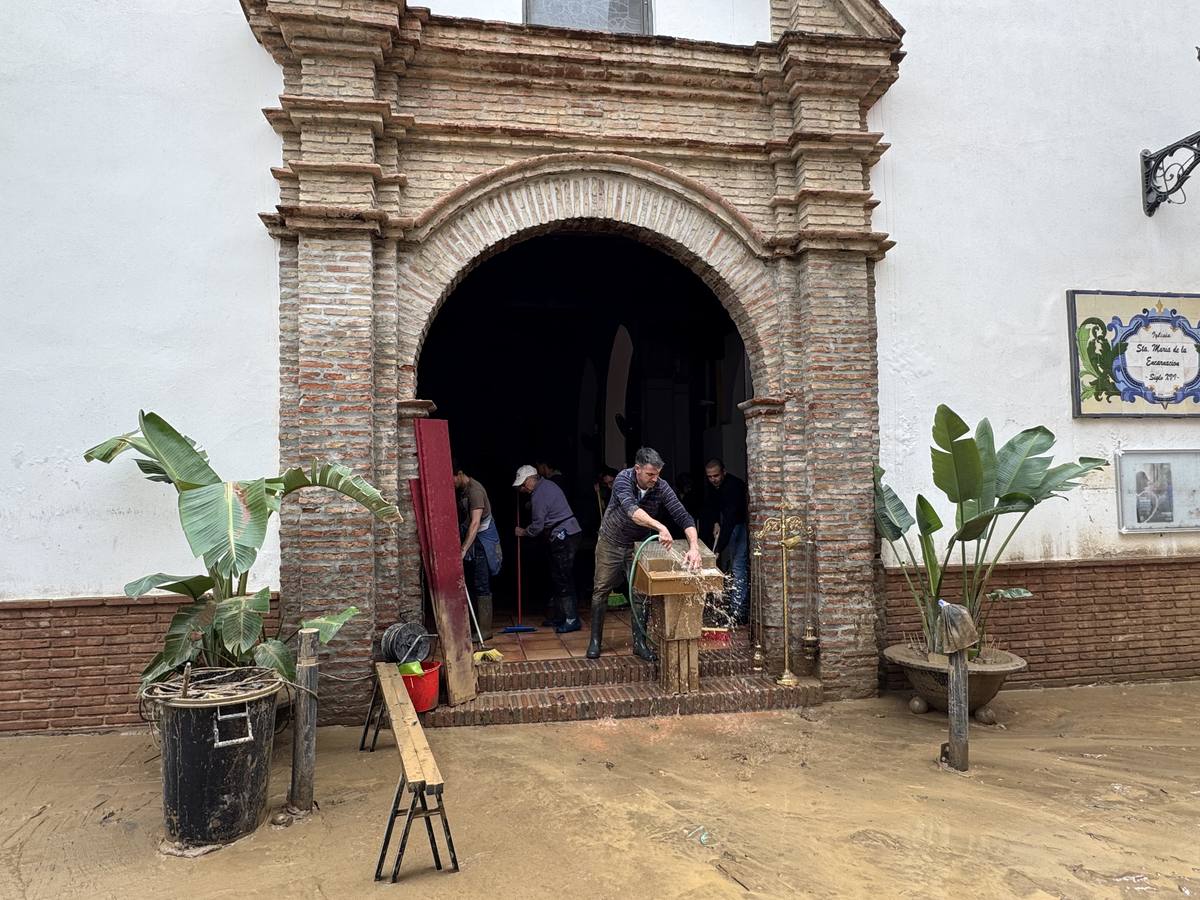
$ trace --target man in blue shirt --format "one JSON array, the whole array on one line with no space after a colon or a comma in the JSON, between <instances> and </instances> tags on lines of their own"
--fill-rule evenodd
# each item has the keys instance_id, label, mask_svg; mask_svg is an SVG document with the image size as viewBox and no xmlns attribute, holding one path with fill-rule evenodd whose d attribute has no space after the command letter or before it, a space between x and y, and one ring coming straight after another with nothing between
<instances>
[{"instance_id":1,"label":"man in blue shirt","mask_svg":"<svg viewBox=\"0 0 1200 900\"><path fill-rule=\"evenodd\" d=\"M573 570L582 530L571 509L561 488L552 480L540 476L534 467L526 465L518 468L513 486L531 495L532 517L528 528L516 527L515 532L518 537L545 538L549 555L551 579L554 591L559 622L555 629L557 633L568 633L580 630Z\"/></svg>"},{"instance_id":2,"label":"man in blue shirt","mask_svg":"<svg viewBox=\"0 0 1200 900\"><path fill-rule=\"evenodd\" d=\"M591 638L586 657L593 659L600 657L603 635L603 625L609 592L626 588L634 545L656 531L661 544L669 549L673 542L672 534L657 518L663 509L684 531L690 547L684 557L685 565L694 572L701 564L696 524L670 486L659 477L665 461L652 448L640 448L635 457L635 465L618 473L612 485L612 494L602 520L596 546L594 587L591 605ZM651 660L655 658L640 629L634 625L634 652L643 659ZM634 615L645 626L644 597L631 597Z\"/></svg>"}]
</instances>

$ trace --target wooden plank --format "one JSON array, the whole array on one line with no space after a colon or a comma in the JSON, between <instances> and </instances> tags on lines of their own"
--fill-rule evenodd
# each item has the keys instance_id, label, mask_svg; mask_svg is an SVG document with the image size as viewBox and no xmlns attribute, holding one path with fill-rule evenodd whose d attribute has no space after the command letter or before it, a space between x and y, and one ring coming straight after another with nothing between
<instances>
[{"instance_id":1,"label":"wooden plank","mask_svg":"<svg viewBox=\"0 0 1200 900\"><path fill-rule=\"evenodd\" d=\"M291 779L288 804L292 809L306 813L311 812L313 806L316 741L318 674L318 643L319 631L315 628L301 628L298 634L299 650L296 667L296 683L301 690L297 690L293 705L293 753Z\"/></svg>"},{"instance_id":2,"label":"wooden plank","mask_svg":"<svg viewBox=\"0 0 1200 900\"><path fill-rule=\"evenodd\" d=\"M418 759L424 773L426 792L437 795L442 792L444 784L439 767L428 744L425 733L414 710L409 726Z\"/></svg>"},{"instance_id":3,"label":"wooden plank","mask_svg":"<svg viewBox=\"0 0 1200 900\"><path fill-rule=\"evenodd\" d=\"M426 780L422 762L418 755L412 736L410 722L417 721L416 713L395 663L376 663L376 670L407 784L407 788L411 793L426 787Z\"/></svg>"},{"instance_id":4,"label":"wooden plank","mask_svg":"<svg viewBox=\"0 0 1200 900\"><path fill-rule=\"evenodd\" d=\"M687 595L683 596L651 597L652 614L654 633L667 640L699 639L702 632L704 601L702 596Z\"/></svg>"},{"instance_id":5,"label":"wooden plank","mask_svg":"<svg viewBox=\"0 0 1200 900\"><path fill-rule=\"evenodd\" d=\"M658 645L659 667L659 677L660 685L664 690L672 693L676 692L677 682L676 678L677 670L677 664L675 660L675 651L674 642L664 640Z\"/></svg>"},{"instance_id":6,"label":"wooden plank","mask_svg":"<svg viewBox=\"0 0 1200 900\"><path fill-rule=\"evenodd\" d=\"M429 585L443 659L447 698L450 705L457 705L472 699L477 695L477 675L473 662L470 623L463 567L447 423L443 420L419 419L414 422L420 478L419 484L429 547Z\"/></svg>"},{"instance_id":7,"label":"wooden plank","mask_svg":"<svg viewBox=\"0 0 1200 900\"><path fill-rule=\"evenodd\" d=\"M944 752L945 762L958 771L968 771L969 764L969 690L967 650L963 649L950 653L950 669L948 679L948 707L949 733L948 752Z\"/></svg>"},{"instance_id":8,"label":"wooden plank","mask_svg":"<svg viewBox=\"0 0 1200 900\"><path fill-rule=\"evenodd\" d=\"M677 595L691 595L713 593L720 595L724 591L725 575L718 570L701 572L693 574L679 571L646 571L640 564L634 575L634 589L639 593L652 596Z\"/></svg>"}]
</instances>

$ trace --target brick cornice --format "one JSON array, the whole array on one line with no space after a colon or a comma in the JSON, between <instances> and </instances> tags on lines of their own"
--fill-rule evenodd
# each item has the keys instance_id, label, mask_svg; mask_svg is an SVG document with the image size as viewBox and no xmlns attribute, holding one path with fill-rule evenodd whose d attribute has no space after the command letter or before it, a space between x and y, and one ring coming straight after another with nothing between
<instances>
[{"instance_id":1,"label":"brick cornice","mask_svg":"<svg viewBox=\"0 0 1200 900\"><path fill-rule=\"evenodd\" d=\"M742 411L745 418L749 420L753 418L777 416L782 414L786 406L786 398L776 397L754 397L737 404L738 409Z\"/></svg>"},{"instance_id":2,"label":"brick cornice","mask_svg":"<svg viewBox=\"0 0 1200 900\"><path fill-rule=\"evenodd\" d=\"M402 421L427 417L436 412L437 406L433 401L421 399L409 399L396 401L397 418Z\"/></svg>"},{"instance_id":3,"label":"brick cornice","mask_svg":"<svg viewBox=\"0 0 1200 900\"><path fill-rule=\"evenodd\" d=\"M193 602L188 597L166 593L150 593L137 598L132 598L122 595L106 595L58 598L24 598L8 600L0 600L0 610L59 610L78 607L113 607L179 605ZM279 602L279 591L271 591L271 602Z\"/></svg>"},{"instance_id":4,"label":"brick cornice","mask_svg":"<svg viewBox=\"0 0 1200 900\"><path fill-rule=\"evenodd\" d=\"M1131 553L1127 555L1120 555L1079 559L1060 559L1029 561L1014 560L1004 561L996 564L995 571L1012 571L1020 569L1044 569L1146 566L1181 564L1187 565L1200 564L1200 555L1192 554L1149 556L1139 553ZM889 575L900 575L902 567L892 564L885 564L877 559L877 566ZM961 572L964 568L958 563L951 563L944 569L948 573Z\"/></svg>"}]
</instances>

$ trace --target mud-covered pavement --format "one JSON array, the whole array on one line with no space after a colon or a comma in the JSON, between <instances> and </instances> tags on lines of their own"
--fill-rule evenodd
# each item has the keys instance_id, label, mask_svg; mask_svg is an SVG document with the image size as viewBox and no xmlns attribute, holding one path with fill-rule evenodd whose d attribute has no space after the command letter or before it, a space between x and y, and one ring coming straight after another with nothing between
<instances>
[{"instance_id":1,"label":"mud-covered pavement","mask_svg":"<svg viewBox=\"0 0 1200 900\"><path fill-rule=\"evenodd\" d=\"M243 898L470 897L742 897L747 896L1200 897L1200 684L1102 687L1004 693L995 705L1003 727L972 726L971 772L965 776L939 770L933 759L945 734L945 717L910 715L903 697L827 705L812 712L631 720L556 725L432 730L428 734L447 781L447 804L463 871L457 875L434 872L423 828L414 833L399 886L371 882L376 853L398 770L391 740L374 754L358 754L356 729L323 728L318 749L317 816L287 828L267 826L235 845L196 860L160 856L161 804L157 749L147 734L20 738L0 740L0 898L146 897ZM286 793L289 734L277 741L272 796L277 807Z\"/></svg>"}]
</instances>

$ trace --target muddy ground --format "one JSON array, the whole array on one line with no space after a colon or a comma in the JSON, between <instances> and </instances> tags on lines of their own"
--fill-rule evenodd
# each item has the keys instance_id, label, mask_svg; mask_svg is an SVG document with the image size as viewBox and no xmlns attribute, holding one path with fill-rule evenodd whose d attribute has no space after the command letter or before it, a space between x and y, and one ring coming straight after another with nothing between
<instances>
[{"instance_id":1,"label":"muddy ground","mask_svg":"<svg viewBox=\"0 0 1200 900\"><path fill-rule=\"evenodd\" d=\"M424 832L415 833L399 886L372 883L375 856L398 769L391 742L374 754L357 754L357 730L331 727L320 731L317 794L322 810L309 821L286 828L265 826L249 838L201 859L160 856L161 802L157 748L146 734L12 738L0 742L0 898L123 898L590 897L1045 897L1200 896L1200 681L1171 685L1096 687L1004 693L995 705L1003 727L972 727L971 772L965 776L939 770L933 759L945 728L945 717L910 715L901 696L828 705L814 711L591 722L578 724L433 730L428 734L447 780L447 804L463 871L457 875L434 872ZM286 737L277 744L273 803L281 804L288 780Z\"/></svg>"}]
</instances>

